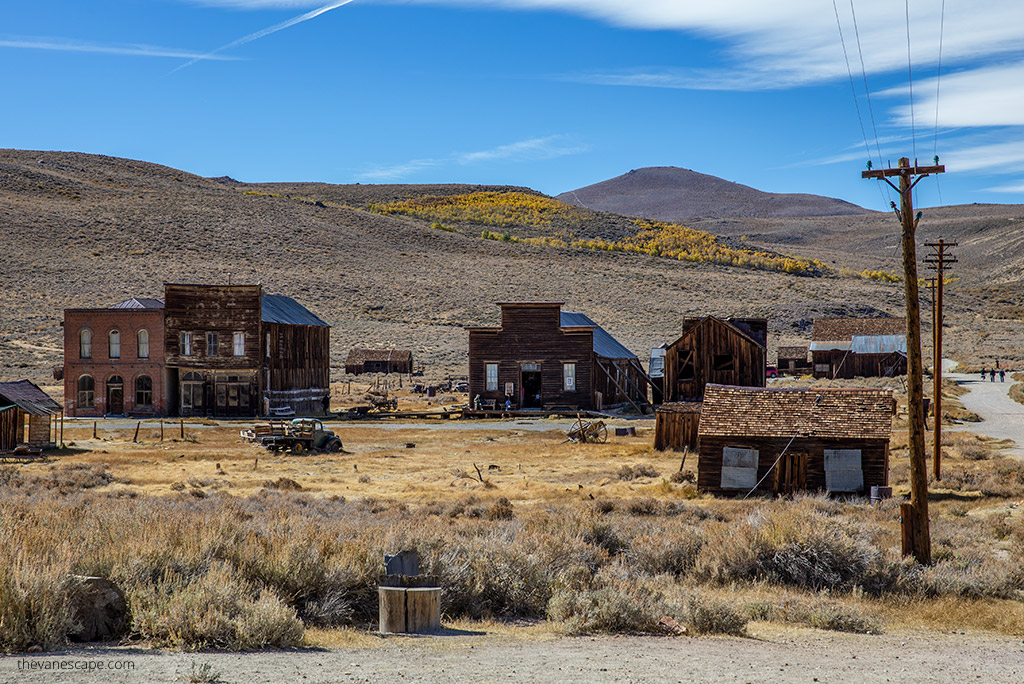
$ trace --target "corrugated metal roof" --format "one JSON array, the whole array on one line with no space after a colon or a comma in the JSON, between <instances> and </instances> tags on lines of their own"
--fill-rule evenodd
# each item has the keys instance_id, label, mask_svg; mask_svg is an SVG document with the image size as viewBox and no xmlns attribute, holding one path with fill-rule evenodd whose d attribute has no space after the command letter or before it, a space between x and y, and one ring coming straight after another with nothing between
<instances>
[{"instance_id":1,"label":"corrugated metal roof","mask_svg":"<svg viewBox=\"0 0 1024 684\"><path fill-rule=\"evenodd\" d=\"M594 327L593 340L593 347L596 354L603 357L613 359L635 359L639 358L616 340L612 336L583 313L562 311L560 321L561 327Z\"/></svg>"},{"instance_id":2,"label":"corrugated metal roof","mask_svg":"<svg viewBox=\"0 0 1024 684\"><path fill-rule=\"evenodd\" d=\"M261 301L261 311L262 321L269 323L303 325L330 327L327 323L311 312L292 298L283 295L271 294L263 294Z\"/></svg>"},{"instance_id":3,"label":"corrugated metal roof","mask_svg":"<svg viewBox=\"0 0 1024 684\"><path fill-rule=\"evenodd\" d=\"M14 382L6 382L0 383L0 403L11 402L23 410L35 416L53 415L61 411L62 407L32 382L27 379Z\"/></svg>"},{"instance_id":4,"label":"corrugated metal roof","mask_svg":"<svg viewBox=\"0 0 1024 684\"><path fill-rule=\"evenodd\" d=\"M146 298L134 297L109 307L113 309L160 309L164 308L164 304L162 300L151 298Z\"/></svg>"},{"instance_id":5,"label":"corrugated metal roof","mask_svg":"<svg viewBox=\"0 0 1024 684\"><path fill-rule=\"evenodd\" d=\"M854 335L852 338L852 352L858 354L887 354L897 351L906 353L907 348L906 339L906 335L901 334L899 335Z\"/></svg>"},{"instance_id":6,"label":"corrugated metal roof","mask_svg":"<svg viewBox=\"0 0 1024 684\"><path fill-rule=\"evenodd\" d=\"M850 350L852 347L852 341L812 341L810 344L810 351L828 351L837 350L841 351Z\"/></svg>"}]
</instances>

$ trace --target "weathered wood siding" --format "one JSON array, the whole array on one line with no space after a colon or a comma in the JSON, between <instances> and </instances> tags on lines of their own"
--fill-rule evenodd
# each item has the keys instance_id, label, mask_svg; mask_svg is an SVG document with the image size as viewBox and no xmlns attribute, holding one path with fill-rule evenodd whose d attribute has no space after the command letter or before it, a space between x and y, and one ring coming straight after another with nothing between
<instances>
[{"instance_id":1,"label":"weathered wood siding","mask_svg":"<svg viewBox=\"0 0 1024 684\"><path fill-rule=\"evenodd\" d=\"M737 489L723 489L721 485L723 450L726 446L758 450L757 481L762 481L756 491L766 493L775 493L777 469L772 473L773 466L791 439L791 435L781 436L777 438L744 438L701 435L699 446L698 473L698 488L704 492L727 495L748 493ZM888 441L859 439L825 439L808 438L794 440L787 453L807 453L806 487L808 491L823 491L826 486L824 459L824 449L860 449L864 483L863 493L869 492L871 486L888 484Z\"/></svg>"},{"instance_id":2,"label":"weathered wood siding","mask_svg":"<svg viewBox=\"0 0 1024 684\"><path fill-rule=\"evenodd\" d=\"M215 370L256 369L260 367L261 285L205 286L167 284L165 288L165 361L168 366ZM233 356L233 336L234 332L243 332L245 336L245 355ZM182 332L192 332L192 354L188 357L181 354L180 341ZM207 333L216 333L218 337L217 355L209 355L207 347Z\"/></svg>"},{"instance_id":3,"label":"weathered wood siding","mask_svg":"<svg viewBox=\"0 0 1024 684\"><path fill-rule=\"evenodd\" d=\"M322 399L329 390L330 376L329 341L330 327L318 326L263 323L263 345L265 376L265 390L272 406L287 405L300 414L323 413Z\"/></svg>"},{"instance_id":4,"label":"weathered wood siding","mask_svg":"<svg viewBox=\"0 0 1024 684\"><path fill-rule=\"evenodd\" d=\"M690 407L682 407L672 404L660 406L656 412L656 422L654 448L659 451L672 450L681 451L685 449L697 450L700 413L700 404L695 404Z\"/></svg>"},{"instance_id":5,"label":"weathered wood siding","mask_svg":"<svg viewBox=\"0 0 1024 684\"><path fill-rule=\"evenodd\" d=\"M664 366L664 389L666 402L683 401L702 401L707 383L754 387L765 387L766 349L745 336L730 325L711 316L700 322L689 326L682 336L667 348ZM685 354L690 351L694 352L693 379L685 379L680 375ZM733 359L732 370L715 370L714 362L717 355L731 355Z\"/></svg>"},{"instance_id":6,"label":"weathered wood siding","mask_svg":"<svg viewBox=\"0 0 1024 684\"><path fill-rule=\"evenodd\" d=\"M521 363L539 363L541 367L541 386L542 404L546 407L563 406L584 409L593 409L594 395L593 375L594 371L593 335L592 329L577 329L563 330L560 326L560 305L502 305L502 327L498 329L470 329L469 334L469 381L471 398L493 399L500 405L504 404L506 383L514 383L513 403L521 406L523 398L520 373ZM576 363L576 391L564 391L563 386L563 363ZM490 391L486 389L486 363L498 363L498 389Z\"/></svg>"},{"instance_id":7,"label":"weathered wood siding","mask_svg":"<svg viewBox=\"0 0 1024 684\"><path fill-rule=\"evenodd\" d=\"M647 392L647 385L641 371L636 367L636 363L623 359L606 359L602 357L595 356L593 373L594 381L594 391L602 393L602 406L625 403L631 401L637 403L646 402Z\"/></svg>"},{"instance_id":8,"label":"weathered wood siding","mask_svg":"<svg viewBox=\"0 0 1024 684\"><path fill-rule=\"evenodd\" d=\"M906 357L895 353L873 354L857 354L843 350L812 351L813 361L813 374L815 378L834 377L848 379L858 377L889 377L907 374L907 362ZM827 364L828 371L819 367Z\"/></svg>"},{"instance_id":9,"label":"weathered wood siding","mask_svg":"<svg viewBox=\"0 0 1024 684\"><path fill-rule=\"evenodd\" d=\"M21 442L23 438L23 423L20 421L22 413L17 407L10 407L0 411L0 452L6 452L13 451L17 444Z\"/></svg>"}]
</instances>

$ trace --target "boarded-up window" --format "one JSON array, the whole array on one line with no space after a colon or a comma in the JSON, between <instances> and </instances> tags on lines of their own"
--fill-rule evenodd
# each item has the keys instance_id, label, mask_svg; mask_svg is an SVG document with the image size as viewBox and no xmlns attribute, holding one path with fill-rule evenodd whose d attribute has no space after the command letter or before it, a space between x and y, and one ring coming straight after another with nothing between
<instances>
[{"instance_id":1,"label":"boarded-up window","mask_svg":"<svg viewBox=\"0 0 1024 684\"><path fill-rule=\"evenodd\" d=\"M713 357L713 362L712 367L713 371L734 371L734 356L731 354L715 354Z\"/></svg>"},{"instance_id":2,"label":"boarded-up window","mask_svg":"<svg viewBox=\"0 0 1024 684\"><path fill-rule=\"evenodd\" d=\"M233 337L233 356L245 356L245 332L234 332Z\"/></svg>"},{"instance_id":3,"label":"boarded-up window","mask_svg":"<svg viewBox=\"0 0 1024 684\"><path fill-rule=\"evenodd\" d=\"M498 363L485 363L486 379L486 391L498 391Z\"/></svg>"},{"instance_id":4,"label":"boarded-up window","mask_svg":"<svg viewBox=\"0 0 1024 684\"><path fill-rule=\"evenodd\" d=\"M575 391L576 387L576 363L563 363L563 391Z\"/></svg>"},{"instance_id":5,"label":"boarded-up window","mask_svg":"<svg viewBox=\"0 0 1024 684\"><path fill-rule=\"evenodd\" d=\"M824 449L824 465L827 491L851 492L862 490L864 486L861 449Z\"/></svg>"},{"instance_id":6,"label":"boarded-up window","mask_svg":"<svg viewBox=\"0 0 1024 684\"><path fill-rule=\"evenodd\" d=\"M754 488L757 482L757 472L759 457L759 451L755 449L732 447L725 447L723 451L721 485L722 489L739 489L750 490Z\"/></svg>"},{"instance_id":7,"label":"boarded-up window","mask_svg":"<svg viewBox=\"0 0 1024 684\"><path fill-rule=\"evenodd\" d=\"M679 381L693 381L695 376L694 352L690 350L680 350L679 355L680 363L678 377Z\"/></svg>"}]
</instances>

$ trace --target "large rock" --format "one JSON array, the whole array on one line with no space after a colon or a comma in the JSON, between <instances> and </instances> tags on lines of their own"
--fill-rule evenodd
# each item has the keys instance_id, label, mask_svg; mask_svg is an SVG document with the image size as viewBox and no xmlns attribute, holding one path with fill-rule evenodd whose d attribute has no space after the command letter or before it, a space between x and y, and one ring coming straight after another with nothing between
<instances>
[{"instance_id":1,"label":"large rock","mask_svg":"<svg viewBox=\"0 0 1024 684\"><path fill-rule=\"evenodd\" d=\"M72 640L82 642L117 640L126 633L129 623L127 606L124 594L116 584L108 579L100 577L76 577L77 585L71 595L70 600L74 616L79 628L67 636Z\"/></svg>"}]
</instances>

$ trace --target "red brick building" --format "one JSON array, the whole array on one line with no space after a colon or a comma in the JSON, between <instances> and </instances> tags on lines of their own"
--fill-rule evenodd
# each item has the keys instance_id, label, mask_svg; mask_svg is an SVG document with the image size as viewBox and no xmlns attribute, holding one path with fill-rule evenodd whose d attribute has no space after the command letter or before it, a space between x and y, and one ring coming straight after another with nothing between
<instances>
[{"instance_id":1,"label":"red brick building","mask_svg":"<svg viewBox=\"0 0 1024 684\"><path fill-rule=\"evenodd\" d=\"M168 388L164 360L164 313L162 301L148 298L132 298L108 308L90 309L69 309L64 311L64 393L66 414L71 417L114 415L166 415L168 411Z\"/></svg>"}]
</instances>

